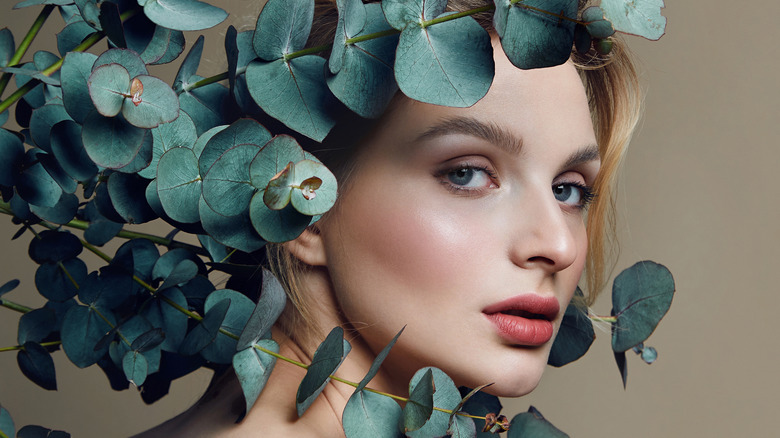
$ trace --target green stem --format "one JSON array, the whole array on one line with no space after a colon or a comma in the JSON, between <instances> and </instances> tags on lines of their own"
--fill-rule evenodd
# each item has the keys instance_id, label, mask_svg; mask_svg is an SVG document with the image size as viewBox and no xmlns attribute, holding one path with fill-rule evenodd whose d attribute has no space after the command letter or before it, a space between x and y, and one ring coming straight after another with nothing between
<instances>
[{"instance_id":1,"label":"green stem","mask_svg":"<svg viewBox=\"0 0 780 438\"><path fill-rule=\"evenodd\" d=\"M11 351L15 351L24 349L25 348L21 345L15 345L17 346L13 346L0 348L0 352ZM61 345L63 341L52 341L50 342L45 342L40 344L41 346L46 347Z\"/></svg>"},{"instance_id":2,"label":"green stem","mask_svg":"<svg viewBox=\"0 0 780 438\"><path fill-rule=\"evenodd\" d=\"M284 55L283 58L286 62L296 58L311 54L314 54L331 49L333 44L325 44L323 45L317 46L304 49L287 54Z\"/></svg>"},{"instance_id":3,"label":"green stem","mask_svg":"<svg viewBox=\"0 0 780 438\"><path fill-rule=\"evenodd\" d=\"M388 30L377 32L372 33L347 39L345 44L354 44L365 41L378 38L399 34L401 32L396 29L388 29Z\"/></svg>"},{"instance_id":4,"label":"green stem","mask_svg":"<svg viewBox=\"0 0 780 438\"><path fill-rule=\"evenodd\" d=\"M224 72L210 77L205 78L183 87L183 91L186 92L191 91L191 90L224 80L228 79L228 72Z\"/></svg>"},{"instance_id":5,"label":"green stem","mask_svg":"<svg viewBox=\"0 0 780 438\"><path fill-rule=\"evenodd\" d=\"M0 306L22 313L27 313L34 310L26 306L19 304L0 298Z\"/></svg>"},{"instance_id":6,"label":"green stem","mask_svg":"<svg viewBox=\"0 0 780 438\"><path fill-rule=\"evenodd\" d=\"M7 64L9 66L14 66L18 64L39 32L45 22L53 10L55 5L45 5L23 39L12 57ZM0 79L0 96L4 91L12 75L9 73L4 73Z\"/></svg>"},{"instance_id":7,"label":"green stem","mask_svg":"<svg viewBox=\"0 0 780 438\"><path fill-rule=\"evenodd\" d=\"M586 23L579 20L573 19L562 14L556 13L539 8L521 3L525 0L511 0L511 5L513 5L545 14L555 17L561 20L573 22L573 23L585 25Z\"/></svg>"},{"instance_id":8,"label":"green stem","mask_svg":"<svg viewBox=\"0 0 780 438\"><path fill-rule=\"evenodd\" d=\"M616 323L618 320L617 316L602 316L591 314L589 314L588 317L591 321L598 322Z\"/></svg>"},{"instance_id":9,"label":"green stem","mask_svg":"<svg viewBox=\"0 0 780 438\"><path fill-rule=\"evenodd\" d=\"M438 17L431 20L426 20L422 22L422 27L425 28L432 25L453 20L467 16L473 15L479 13L486 12L495 9L495 5L492 4L456 13Z\"/></svg>"}]
</instances>

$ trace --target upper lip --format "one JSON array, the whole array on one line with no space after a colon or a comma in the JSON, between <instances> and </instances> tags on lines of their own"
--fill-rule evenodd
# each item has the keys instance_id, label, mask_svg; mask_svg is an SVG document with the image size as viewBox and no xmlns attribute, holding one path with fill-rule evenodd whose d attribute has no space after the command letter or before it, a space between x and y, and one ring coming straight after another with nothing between
<instances>
[{"instance_id":1,"label":"upper lip","mask_svg":"<svg viewBox=\"0 0 780 438\"><path fill-rule=\"evenodd\" d=\"M531 319L546 319L552 321L556 318L560 310L560 306L556 298L549 296L544 296L533 293L528 293L514 296L488 306L481 311L486 314L491 314L500 313L513 315Z\"/></svg>"}]
</instances>

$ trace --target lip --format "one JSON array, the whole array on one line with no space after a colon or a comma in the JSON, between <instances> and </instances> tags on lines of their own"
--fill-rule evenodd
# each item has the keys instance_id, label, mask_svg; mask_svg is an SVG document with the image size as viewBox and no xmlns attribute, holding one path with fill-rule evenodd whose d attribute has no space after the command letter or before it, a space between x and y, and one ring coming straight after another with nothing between
<instances>
[{"instance_id":1,"label":"lip","mask_svg":"<svg viewBox=\"0 0 780 438\"><path fill-rule=\"evenodd\" d=\"M560 307L558 301L553 297L545 297L535 294L524 294L509 298L486 307L482 312L495 327L499 336L506 341L514 345L533 346L540 346L549 341L553 335L553 322L559 313Z\"/></svg>"}]
</instances>

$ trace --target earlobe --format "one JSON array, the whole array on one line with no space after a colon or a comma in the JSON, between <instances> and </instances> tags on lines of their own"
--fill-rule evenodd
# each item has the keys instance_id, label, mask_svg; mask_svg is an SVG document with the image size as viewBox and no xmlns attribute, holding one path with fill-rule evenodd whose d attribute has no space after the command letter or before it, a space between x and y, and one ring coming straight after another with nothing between
<instances>
[{"instance_id":1,"label":"earlobe","mask_svg":"<svg viewBox=\"0 0 780 438\"><path fill-rule=\"evenodd\" d=\"M284 247L295 257L302 262L311 266L325 266L327 261L323 238L318 228L314 225L305 229L301 235L294 240L284 243Z\"/></svg>"}]
</instances>

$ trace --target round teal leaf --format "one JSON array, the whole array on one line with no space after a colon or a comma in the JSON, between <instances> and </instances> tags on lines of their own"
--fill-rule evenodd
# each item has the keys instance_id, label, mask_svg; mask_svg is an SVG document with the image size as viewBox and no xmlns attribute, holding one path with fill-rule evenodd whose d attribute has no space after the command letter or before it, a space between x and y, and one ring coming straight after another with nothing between
<instances>
[{"instance_id":1,"label":"round teal leaf","mask_svg":"<svg viewBox=\"0 0 780 438\"><path fill-rule=\"evenodd\" d=\"M29 257L35 262L40 264L48 262L55 263L64 260L75 258L80 254L83 249L79 238L67 231L45 230L40 232L35 239L31 240L28 250Z\"/></svg>"},{"instance_id":2,"label":"round teal leaf","mask_svg":"<svg viewBox=\"0 0 780 438\"><path fill-rule=\"evenodd\" d=\"M103 216L98 210L95 202L89 202L83 210L84 216L89 222L89 226L84 233L84 238L87 242L98 246L102 246L116 236L122 228L122 224L110 220Z\"/></svg>"},{"instance_id":3,"label":"round teal leaf","mask_svg":"<svg viewBox=\"0 0 780 438\"><path fill-rule=\"evenodd\" d=\"M338 107L337 101L328 89L323 73L326 60L313 54L286 61L282 59L270 62L254 61L248 65L246 72L247 82L251 96L266 113L301 134L321 142L335 124L335 111Z\"/></svg>"},{"instance_id":4,"label":"round teal leaf","mask_svg":"<svg viewBox=\"0 0 780 438\"><path fill-rule=\"evenodd\" d=\"M54 331L58 331L58 327L56 314L54 310L47 308L39 308L22 315L19 320L17 335L17 344L22 345L28 342L39 343Z\"/></svg>"},{"instance_id":5,"label":"round teal leaf","mask_svg":"<svg viewBox=\"0 0 780 438\"><path fill-rule=\"evenodd\" d=\"M253 227L248 210L234 216L224 216L217 213L209 207L205 200L201 197L198 204L201 223L204 229L212 238L226 246L250 253L263 247L266 243L258 234Z\"/></svg>"},{"instance_id":6,"label":"round teal leaf","mask_svg":"<svg viewBox=\"0 0 780 438\"><path fill-rule=\"evenodd\" d=\"M6 435L10 437L16 436L16 432L14 423L11 417L9 412L4 408L0 405L0 430Z\"/></svg>"},{"instance_id":7,"label":"round teal leaf","mask_svg":"<svg viewBox=\"0 0 780 438\"><path fill-rule=\"evenodd\" d=\"M158 169L157 189L160 201L166 213L174 220L186 223L194 223L200 220L198 205L201 195L201 180L198 170L198 161L192 150L184 147L177 147L169 150L160 157Z\"/></svg>"},{"instance_id":8,"label":"round teal leaf","mask_svg":"<svg viewBox=\"0 0 780 438\"><path fill-rule=\"evenodd\" d=\"M312 217L304 215L298 212L291 204L280 210L272 210L267 207L263 200L262 196L256 195L251 200L249 207L249 213L252 225L257 232L265 241L279 243L295 239L313 222Z\"/></svg>"},{"instance_id":9,"label":"round teal leaf","mask_svg":"<svg viewBox=\"0 0 780 438\"><path fill-rule=\"evenodd\" d=\"M43 207L34 205L30 205L30 211L41 219L53 223L63 225L69 223L77 214L79 206L79 198L73 194L63 193L55 206L51 207Z\"/></svg>"},{"instance_id":10,"label":"round teal leaf","mask_svg":"<svg viewBox=\"0 0 780 438\"><path fill-rule=\"evenodd\" d=\"M454 415L452 418L451 423L446 433L452 438L476 438L476 428L474 420L468 417L458 415Z\"/></svg>"},{"instance_id":11,"label":"round teal leaf","mask_svg":"<svg viewBox=\"0 0 780 438\"><path fill-rule=\"evenodd\" d=\"M161 26L172 29L182 31L201 30L210 28L222 22L227 17L227 13L222 9L197 0L149 0L144 3L144 14L155 23Z\"/></svg>"},{"instance_id":12,"label":"round teal leaf","mask_svg":"<svg viewBox=\"0 0 780 438\"><path fill-rule=\"evenodd\" d=\"M507 438L568 438L568 435L558 429L545 419L537 409L531 406L527 412L516 415L512 420L510 424L510 428L507 434Z\"/></svg>"},{"instance_id":13,"label":"round teal leaf","mask_svg":"<svg viewBox=\"0 0 780 438\"><path fill-rule=\"evenodd\" d=\"M429 20L434 18L445 10L447 4L446 0L386 0L382 2L382 8L387 20L391 26L399 30L403 30L410 25L419 25L424 20Z\"/></svg>"},{"instance_id":14,"label":"round teal leaf","mask_svg":"<svg viewBox=\"0 0 780 438\"><path fill-rule=\"evenodd\" d=\"M152 270L152 278L156 280L160 279L164 279L171 275L177 266L184 260L188 260L196 264L200 268L202 265L202 261L193 253L187 249L179 248L170 250L157 259Z\"/></svg>"},{"instance_id":15,"label":"round teal leaf","mask_svg":"<svg viewBox=\"0 0 780 438\"><path fill-rule=\"evenodd\" d=\"M150 240L138 238L130 240L123 244L116 252L112 265L123 268L127 272L132 273L148 283L152 281L153 277L153 270L160 256L156 246Z\"/></svg>"},{"instance_id":16,"label":"round teal leaf","mask_svg":"<svg viewBox=\"0 0 780 438\"><path fill-rule=\"evenodd\" d=\"M114 63L122 65L128 71L130 78L142 75L147 75L148 71L145 64L135 51L127 49L115 48L102 53L95 61L92 68L94 70L102 66Z\"/></svg>"},{"instance_id":17,"label":"round teal leaf","mask_svg":"<svg viewBox=\"0 0 780 438\"><path fill-rule=\"evenodd\" d=\"M145 196L145 192L148 181L134 174L128 174L116 172L110 175L108 179L108 191L114 208L121 217L129 224L138 224L147 222L157 218L157 214L153 211L146 201Z\"/></svg>"},{"instance_id":18,"label":"round teal leaf","mask_svg":"<svg viewBox=\"0 0 780 438\"><path fill-rule=\"evenodd\" d=\"M227 124L233 119L233 112L235 107L232 101L229 89L218 83L214 83L184 92L179 95L179 103L181 111L187 112L192 118L195 123L198 135L200 135L214 127ZM199 76L193 76L193 81L201 79Z\"/></svg>"},{"instance_id":19,"label":"round teal leaf","mask_svg":"<svg viewBox=\"0 0 780 438\"><path fill-rule=\"evenodd\" d=\"M78 291L78 297L81 302L92 307L99 307L103 312L103 309L113 309L117 307L134 294L135 288L135 284L130 274L122 269L115 266L109 265L100 269L99 273L94 271L88 275L86 279L80 283Z\"/></svg>"},{"instance_id":20,"label":"round teal leaf","mask_svg":"<svg viewBox=\"0 0 780 438\"><path fill-rule=\"evenodd\" d=\"M114 63L98 67L93 71L88 80L89 91L92 102L95 107L100 114L107 117L115 117L122 109L122 105L126 98L130 97L130 76L127 70L121 65Z\"/></svg>"},{"instance_id":21,"label":"round teal leaf","mask_svg":"<svg viewBox=\"0 0 780 438\"><path fill-rule=\"evenodd\" d=\"M102 338L111 328L104 320L97 315L97 310L90 307L77 305L70 308L65 315L61 331L62 346L68 358L79 368L84 368L93 364L106 353L107 347L95 350L95 347ZM112 325L116 324L113 314L105 310L99 311Z\"/></svg>"},{"instance_id":22,"label":"round teal leaf","mask_svg":"<svg viewBox=\"0 0 780 438\"><path fill-rule=\"evenodd\" d=\"M164 152L176 147L192 148L197 139L197 134L195 125L192 119L186 112L180 111L178 116L173 122L161 124L151 130L153 141L153 148L152 159L148 167L138 172L138 175L148 179L153 179L157 177L157 166L160 158Z\"/></svg>"},{"instance_id":23,"label":"round teal leaf","mask_svg":"<svg viewBox=\"0 0 780 438\"><path fill-rule=\"evenodd\" d=\"M142 353L135 351L128 351L124 356L122 363L125 374L128 380L129 381L136 386L142 385L146 379L148 372L148 362Z\"/></svg>"},{"instance_id":24,"label":"round teal leaf","mask_svg":"<svg viewBox=\"0 0 780 438\"><path fill-rule=\"evenodd\" d=\"M249 165L260 150L259 146L251 144L244 144L230 148L221 155L210 168L203 179L202 186L203 198L214 211L225 216L234 216L244 211L256 190L251 183Z\"/></svg>"},{"instance_id":25,"label":"round teal leaf","mask_svg":"<svg viewBox=\"0 0 780 438\"><path fill-rule=\"evenodd\" d=\"M587 307L578 303L583 303L583 293L578 287L575 292L574 297L567 307L556 338L555 339L548 358L548 364L557 367L563 366L580 358L587 352L595 337L595 333L593 329L593 325L587 314Z\"/></svg>"},{"instance_id":26,"label":"round teal leaf","mask_svg":"<svg viewBox=\"0 0 780 438\"><path fill-rule=\"evenodd\" d=\"M291 199L291 194L293 189L294 169L294 163L290 162L280 173L270 180L263 193L263 201L270 210L279 210L288 205Z\"/></svg>"},{"instance_id":27,"label":"round teal leaf","mask_svg":"<svg viewBox=\"0 0 780 438\"><path fill-rule=\"evenodd\" d=\"M169 63L176 59L184 51L185 39L182 31L173 30L157 25L152 39L141 54L141 58L148 64L152 65Z\"/></svg>"},{"instance_id":28,"label":"round teal leaf","mask_svg":"<svg viewBox=\"0 0 780 438\"><path fill-rule=\"evenodd\" d=\"M45 207L53 207L58 203L63 192L59 185L49 174L38 160L37 156L40 151L29 149L25 156L25 164L26 168L17 179L17 183L16 187L19 197L30 204Z\"/></svg>"},{"instance_id":29,"label":"round teal leaf","mask_svg":"<svg viewBox=\"0 0 780 438\"><path fill-rule=\"evenodd\" d=\"M125 30L120 15L118 4L111 2L101 2L99 6L100 8L99 20L102 28L110 44L115 47L127 48L127 44L125 36Z\"/></svg>"},{"instance_id":30,"label":"round teal leaf","mask_svg":"<svg viewBox=\"0 0 780 438\"><path fill-rule=\"evenodd\" d=\"M153 76L141 75L132 79L135 85L139 80L142 85L138 90L131 90L131 98L125 99L122 103L122 113L128 122L135 126L142 128L153 128L162 123L172 122L179 115L179 101L176 94L167 83Z\"/></svg>"},{"instance_id":31,"label":"round teal leaf","mask_svg":"<svg viewBox=\"0 0 780 438\"><path fill-rule=\"evenodd\" d=\"M65 56L68 52L72 52L84 39L95 31L91 26L84 21L80 20L69 23L57 35L57 48L60 55Z\"/></svg>"},{"instance_id":32,"label":"round teal leaf","mask_svg":"<svg viewBox=\"0 0 780 438\"><path fill-rule=\"evenodd\" d=\"M50 67L54 64L60 60L60 57L53 53L42 50L38 50L33 56L33 62L37 71L42 71ZM56 71L49 76L49 78L59 83L60 77L60 72Z\"/></svg>"},{"instance_id":33,"label":"round teal leaf","mask_svg":"<svg viewBox=\"0 0 780 438\"><path fill-rule=\"evenodd\" d=\"M363 5L361 1L349 1L346 16L342 21L341 15L332 52L329 61L330 72L334 74L326 79L330 91L343 103L354 112L365 118L377 118L383 113L398 88L395 81L393 68L396 48L398 41L398 36L378 38L353 44L347 44L347 39L367 34L384 31L391 28L384 18L380 4L376 3ZM365 26L354 34L348 31L352 27L357 28L361 20Z\"/></svg>"},{"instance_id":34,"label":"round teal leaf","mask_svg":"<svg viewBox=\"0 0 780 438\"><path fill-rule=\"evenodd\" d=\"M82 131L82 140L85 150L92 161L100 166L111 169L121 168L131 163L138 154L142 147L148 131L134 126L127 122L122 117L115 117L109 118L105 117L94 111L85 119Z\"/></svg>"},{"instance_id":35,"label":"round teal leaf","mask_svg":"<svg viewBox=\"0 0 780 438\"><path fill-rule=\"evenodd\" d=\"M74 194L79 184L72 178L65 171L60 165L57 159L52 154L41 152L36 154L36 156L43 167L60 187L65 194Z\"/></svg>"},{"instance_id":36,"label":"round teal leaf","mask_svg":"<svg viewBox=\"0 0 780 438\"><path fill-rule=\"evenodd\" d=\"M281 58L287 54L303 49L309 36L314 15L315 3L310 0L269 0L259 15L253 39L253 46L257 56L266 61L273 61Z\"/></svg>"},{"instance_id":37,"label":"round teal leaf","mask_svg":"<svg viewBox=\"0 0 780 438\"><path fill-rule=\"evenodd\" d=\"M562 64L569 59L574 39L575 22L525 7L532 7L562 15L574 20L577 18L578 0L527 0L521 3L512 3L508 0L498 0L496 4L495 25L504 51L511 62L516 66L523 69L543 68Z\"/></svg>"},{"instance_id":38,"label":"round teal leaf","mask_svg":"<svg viewBox=\"0 0 780 438\"><path fill-rule=\"evenodd\" d=\"M15 135L4 129L0 129L0 185L7 186L11 186L15 185L16 179L24 159L25 150L21 140Z\"/></svg>"},{"instance_id":39,"label":"round teal leaf","mask_svg":"<svg viewBox=\"0 0 780 438\"><path fill-rule=\"evenodd\" d=\"M627 0L602 0L600 7L604 10L604 15L607 20L611 22L615 30L626 33L641 36L651 40L657 40L664 35L666 26L666 18L661 15L661 10L664 6L664 0L648 0L640 2Z\"/></svg>"},{"instance_id":40,"label":"round teal leaf","mask_svg":"<svg viewBox=\"0 0 780 438\"><path fill-rule=\"evenodd\" d=\"M410 432L417 431L426 424L432 415L434 406L433 402L434 384L431 367L426 369L418 371L415 375L416 383L410 384L409 399L403 409L403 432L408 436ZM423 375L418 375L421 371Z\"/></svg>"},{"instance_id":41,"label":"round teal leaf","mask_svg":"<svg viewBox=\"0 0 780 438\"><path fill-rule=\"evenodd\" d=\"M246 411L249 412L262 391L276 363L276 357L268 354L255 348L255 345L277 353L279 352L279 347L277 343L270 339L263 339L256 343L235 353L232 359L233 368L240 383L246 402Z\"/></svg>"},{"instance_id":42,"label":"round teal leaf","mask_svg":"<svg viewBox=\"0 0 780 438\"><path fill-rule=\"evenodd\" d=\"M490 36L471 16L458 19L424 27L417 25L409 25L402 31L398 45L394 70L398 86L405 95L416 100L433 104L460 107L467 107L474 104L486 94L492 82L494 71L494 65Z\"/></svg>"},{"instance_id":43,"label":"round teal leaf","mask_svg":"<svg viewBox=\"0 0 780 438\"><path fill-rule=\"evenodd\" d=\"M54 364L51 356L47 350L39 344L35 342L27 342L23 344L24 349L19 351L17 358L17 362L20 369L26 377L39 386L47 390L56 390L57 388Z\"/></svg>"},{"instance_id":44,"label":"round teal leaf","mask_svg":"<svg viewBox=\"0 0 780 438\"><path fill-rule=\"evenodd\" d=\"M42 296L52 301L59 302L66 301L76 295L78 290L77 285L81 285L87 277L87 267L84 262L79 259L71 259L58 262L48 262L40 265L35 274L35 284L38 291Z\"/></svg>"},{"instance_id":45,"label":"round teal leaf","mask_svg":"<svg viewBox=\"0 0 780 438\"><path fill-rule=\"evenodd\" d=\"M281 284L275 276L269 271L263 268L262 275L262 285L261 294L255 307L241 332L237 345L237 350L242 350L264 337L270 337L270 330L273 325L281 314L285 307L287 302L287 296Z\"/></svg>"},{"instance_id":46,"label":"round teal leaf","mask_svg":"<svg viewBox=\"0 0 780 438\"><path fill-rule=\"evenodd\" d=\"M92 67L97 59L96 55L85 52L69 52L65 57L61 70L61 84L63 95L63 104L70 117L78 123L82 123L86 117L94 108L89 92L88 80L91 74Z\"/></svg>"},{"instance_id":47,"label":"round teal leaf","mask_svg":"<svg viewBox=\"0 0 780 438\"><path fill-rule=\"evenodd\" d=\"M54 125L51 130L51 138L50 138L52 153L64 171L72 178L77 181L88 181L97 174L98 169L87 154L82 142L82 127L75 122L70 120L65 120Z\"/></svg>"},{"instance_id":48,"label":"round teal leaf","mask_svg":"<svg viewBox=\"0 0 780 438\"><path fill-rule=\"evenodd\" d=\"M428 367L417 371L410 382L410 394L425 373L430 370L432 374L435 391L433 395L433 406L444 409L453 409L460 404L461 398L460 394L450 377L438 368ZM444 412L434 410L431 414L427 422L420 428L409 433L408 436L419 438L433 436L441 436L446 435L450 421L450 415Z\"/></svg>"},{"instance_id":49,"label":"round teal leaf","mask_svg":"<svg viewBox=\"0 0 780 438\"><path fill-rule=\"evenodd\" d=\"M51 152L50 139L50 132L53 126L58 123L65 120L72 120L62 104L58 103L50 103L37 108L33 112L30 121L30 133L33 140L39 148L47 152Z\"/></svg>"},{"instance_id":50,"label":"round teal leaf","mask_svg":"<svg viewBox=\"0 0 780 438\"><path fill-rule=\"evenodd\" d=\"M189 224L175 221L168 216L163 207L160 201L157 189L157 179L150 181L145 193L146 201L160 218L171 225L177 230L193 234L201 234L205 233L200 223L191 223Z\"/></svg>"},{"instance_id":51,"label":"round teal leaf","mask_svg":"<svg viewBox=\"0 0 780 438\"><path fill-rule=\"evenodd\" d=\"M174 89L177 93L181 92L183 88L192 77L195 76L201 59L204 43L204 38L201 34L196 40L182 62L177 72L177 74L174 80Z\"/></svg>"},{"instance_id":52,"label":"round teal leaf","mask_svg":"<svg viewBox=\"0 0 780 438\"><path fill-rule=\"evenodd\" d=\"M153 137L150 131L148 129L145 134L139 150L135 157L127 165L114 169L119 172L130 174L136 174L150 165L153 153Z\"/></svg>"},{"instance_id":53,"label":"round teal leaf","mask_svg":"<svg viewBox=\"0 0 780 438\"><path fill-rule=\"evenodd\" d=\"M406 327L403 327L375 358L367 374L361 381L357 387L355 393L362 391L365 387L375 376L378 372L383 362L398 339Z\"/></svg>"},{"instance_id":54,"label":"round teal leaf","mask_svg":"<svg viewBox=\"0 0 780 438\"><path fill-rule=\"evenodd\" d=\"M161 328L165 335L164 339L160 345L162 350L170 352L177 352L186 334L188 321L188 317L184 314L163 300L165 299L170 300L184 308L188 307L187 301L180 289L175 287L172 287L159 292L156 298L144 307L141 314L144 317L155 327Z\"/></svg>"},{"instance_id":55,"label":"round teal leaf","mask_svg":"<svg viewBox=\"0 0 780 438\"><path fill-rule=\"evenodd\" d=\"M265 189L271 180L278 175L287 167L290 162L295 163L306 158L302 148L293 137L286 135L278 135L263 145L262 149L252 161L250 167L250 176L252 185L256 188L261 190Z\"/></svg>"},{"instance_id":56,"label":"round teal leaf","mask_svg":"<svg viewBox=\"0 0 780 438\"><path fill-rule=\"evenodd\" d=\"M351 345L343 337L344 333L342 327L335 327L318 347L313 356L306 373L297 391L296 400L297 411L299 418L308 409L330 380L329 376L335 372L344 360L351 349Z\"/></svg>"},{"instance_id":57,"label":"round teal leaf","mask_svg":"<svg viewBox=\"0 0 780 438\"><path fill-rule=\"evenodd\" d=\"M198 267L193 261L185 259L178 263L166 278L162 284L158 287L158 291L184 284L193 278L198 274Z\"/></svg>"},{"instance_id":58,"label":"round teal leaf","mask_svg":"<svg viewBox=\"0 0 780 438\"><path fill-rule=\"evenodd\" d=\"M310 160L303 160L295 164L294 171L293 189L291 195L291 202L295 209L304 215L314 216L323 214L329 210L335 203L337 195L337 182L335 177L326 166L321 163Z\"/></svg>"},{"instance_id":59,"label":"round teal leaf","mask_svg":"<svg viewBox=\"0 0 780 438\"><path fill-rule=\"evenodd\" d=\"M229 299L225 299L216 304L211 307L210 312L206 312L203 320L190 331L186 336L179 349L179 354L186 356L197 354L214 341L231 303Z\"/></svg>"},{"instance_id":60,"label":"round teal leaf","mask_svg":"<svg viewBox=\"0 0 780 438\"><path fill-rule=\"evenodd\" d=\"M344 432L347 438L375 437L380 438L397 438L403 436L397 429L402 416L402 410L398 403L391 398L363 390L354 392L348 401L342 414L342 424Z\"/></svg>"},{"instance_id":61,"label":"round teal leaf","mask_svg":"<svg viewBox=\"0 0 780 438\"><path fill-rule=\"evenodd\" d=\"M7 282L1 286L0 287L0 296L1 296L15 289L20 283L19 279L15 279Z\"/></svg>"},{"instance_id":62,"label":"round teal leaf","mask_svg":"<svg viewBox=\"0 0 780 438\"><path fill-rule=\"evenodd\" d=\"M199 137L197 141L197 145L193 147L194 152L201 148L202 152L196 154L199 160L199 171L201 175L206 175L217 160L228 150L239 145L244 144L265 145L271 138L271 134L266 128L255 120L246 118L242 118L232 123L228 126L221 126L213 128Z\"/></svg>"},{"instance_id":63,"label":"round teal leaf","mask_svg":"<svg viewBox=\"0 0 780 438\"><path fill-rule=\"evenodd\" d=\"M612 347L615 352L625 351L646 340L652 333L671 305L675 289L673 277L666 267L651 261L642 261L621 272L614 280L612 295L613 308L612 313L618 318L613 328Z\"/></svg>"},{"instance_id":64,"label":"round teal leaf","mask_svg":"<svg viewBox=\"0 0 780 438\"><path fill-rule=\"evenodd\" d=\"M149 374L157 372L160 368L161 354L160 344L154 344L157 329L152 326L151 323L141 316L136 315L121 323L116 332L122 337L111 343L109 351L111 358L117 366L122 366L123 360L128 351L133 350L143 352L147 362ZM150 341L148 348L142 348L147 341ZM133 343L139 348L133 348ZM136 344L136 340L140 341Z\"/></svg>"},{"instance_id":65,"label":"round teal leaf","mask_svg":"<svg viewBox=\"0 0 780 438\"><path fill-rule=\"evenodd\" d=\"M230 300L230 307L221 324L221 328L230 333L237 335L241 333L249 318L255 306L251 299L239 292L228 289L222 289L212 292L207 298L204 305L204 310L208 313L211 308L218 303L224 300ZM217 334L215 341L201 351L201 355L207 360L212 362L225 364L231 362L236 351L237 340L231 338L221 332Z\"/></svg>"}]
</instances>

